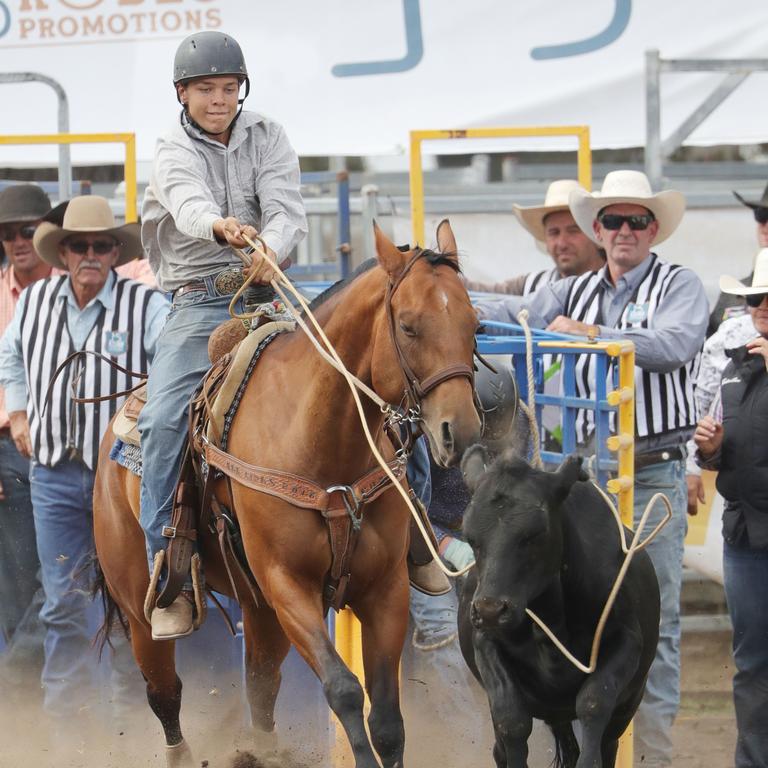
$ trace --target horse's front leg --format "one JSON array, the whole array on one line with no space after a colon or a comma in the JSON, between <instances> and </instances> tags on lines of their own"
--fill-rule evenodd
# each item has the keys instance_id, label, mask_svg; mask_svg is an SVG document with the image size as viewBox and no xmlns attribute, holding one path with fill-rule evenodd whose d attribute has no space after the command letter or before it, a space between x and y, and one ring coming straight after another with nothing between
<instances>
[{"instance_id":1,"label":"horse's front leg","mask_svg":"<svg viewBox=\"0 0 768 768\"><path fill-rule=\"evenodd\" d=\"M281 682L281 665L290 649L290 644L276 617L274 611L262 602L258 608L250 599L242 604L245 646L246 692L253 726L261 734L272 734L274 730L274 715L275 705ZM264 741L267 747L274 747L275 744L266 744L270 737L258 739Z\"/></svg>"},{"instance_id":2,"label":"horse's front leg","mask_svg":"<svg viewBox=\"0 0 768 768\"><path fill-rule=\"evenodd\" d=\"M355 760L355 768L380 768L365 729L363 714L364 694L361 684L344 663L330 640L324 621L321 595L314 582L302 584L288 570L269 574L270 599L280 623L288 638L319 678L329 705L342 724L350 743Z\"/></svg>"},{"instance_id":3,"label":"horse's front leg","mask_svg":"<svg viewBox=\"0 0 768 768\"><path fill-rule=\"evenodd\" d=\"M406 572L403 568L374 589L368 589L361 601L355 602L353 607L362 625L362 641L366 688L371 702L371 709L368 722L373 744L385 768L402 768L405 739L399 692L399 664L408 623L409 593Z\"/></svg>"},{"instance_id":4,"label":"horse's front leg","mask_svg":"<svg viewBox=\"0 0 768 768\"><path fill-rule=\"evenodd\" d=\"M473 634L474 655L481 679L488 698L495 736L495 743L493 752L498 768L527 768L528 742L532 730L533 720L508 669L508 662L503 659L497 643L482 631L476 629Z\"/></svg>"}]
</instances>

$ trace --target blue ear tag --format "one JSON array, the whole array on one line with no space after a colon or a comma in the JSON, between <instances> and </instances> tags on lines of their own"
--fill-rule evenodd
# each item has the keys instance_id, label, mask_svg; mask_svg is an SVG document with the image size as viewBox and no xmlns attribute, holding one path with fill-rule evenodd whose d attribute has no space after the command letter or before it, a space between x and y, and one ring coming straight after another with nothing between
<instances>
[{"instance_id":1,"label":"blue ear tag","mask_svg":"<svg viewBox=\"0 0 768 768\"><path fill-rule=\"evenodd\" d=\"M127 350L127 343L128 331L116 331L108 330L104 332L104 348L107 354L114 356L125 354Z\"/></svg>"},{"instance_id":2,"label":"blue ear tag","mask_svg":"<svg viewBox=\"0 0 768 768\"><path fill-rule=\"evenodd\" d=\"M648 317L649 304L647 303L638 304L633 302L628 305L627 312L627 321L631 323L640 323L646 321Z\"/></svg>"}]
</instances>

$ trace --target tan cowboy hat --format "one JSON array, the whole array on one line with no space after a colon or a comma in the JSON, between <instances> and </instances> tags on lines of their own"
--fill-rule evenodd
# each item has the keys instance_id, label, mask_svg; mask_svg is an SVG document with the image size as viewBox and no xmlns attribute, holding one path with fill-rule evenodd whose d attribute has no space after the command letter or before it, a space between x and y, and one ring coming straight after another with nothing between
<instances>
[{"instance_id":1,"label":"tan cowboy hat","mask_svg":"<svg viewBox=\"0 0 768 768\"><path fill-rule=\"evenodd\" d=\"M547 215L556 212L569 210L569 194L574 190L587 191L575 180L564 179L553 181L548 187L543 205L537 206L525 206L513 205L513 211L520 224L538 241L543 243L546 239L546 233L544 225L544 220Z\"/></svg>"},{"instance_id":2,"label":"tan cowboy hat","mask_svg":"<svg viewBox=\"0 0 768 768\"><path fill-rule=\"evenodd\" d=\"M62 240L71 235L81 233L95 234L100 233L109 234L119 241L119 254L115 267L126 263L142 254L139 223L131 223L118 227L115 222L114 216L107 200L98 195L86 195L72 198L67 206L61 227L45 221L37 228L33 240L33 246L43 260L55 267L66 270L66 265L60 260L59 247Z\"/></svg>"},{"instance_id":3,"label":"tan cowboy hat","mask_svg":"<svg viewBox=\"0 0 768 768\"><path fill-rule=\"evenodd\" d=\"M728 294L743 296L765 293L768 293L768 248L763 248L757 253L751 286L747 286L742 282L734 277L727 275L722 275L719 280L719 286L721 291Z\"/></svg>"},{"instance_id":4,"label":"tan cowboy hat","mask_svg":"<svg viewBox=\"0 0 768 768\"><path fill-rule=\"evenodd\" d=\"M605 178L600 192L592 193L577 189L571 192L569 198L569 207L579 227L596 243L600 244L594 234L593 223L600 210L610 205L624 203L643 206L653 213L658 223L658 232L653 242L658 245L672 235L679 224L685 211L686 203L684 195L676 190L667 190L653 194L648 178L643 172L629 170L619 170L608 173Z\"/></svg>"}]
</instances>

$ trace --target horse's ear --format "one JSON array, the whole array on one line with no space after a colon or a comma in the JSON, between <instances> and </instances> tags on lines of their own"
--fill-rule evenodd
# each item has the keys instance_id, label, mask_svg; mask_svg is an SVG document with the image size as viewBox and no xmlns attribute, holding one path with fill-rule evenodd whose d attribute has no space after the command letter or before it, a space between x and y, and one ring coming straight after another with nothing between
<instances>
[{"instance_id":1,"label":"horse's ear","mask_svg":"<svg viewBox=\"0 0 768 768\"><path fill-rule=\"evenodd\" d=\"M480 444L475 444L466 450L462 458L460 467L466 484L470 491L474 492L486 471L490 461L488 452L484 446Z\"/></svg>"},{"instance_id":2,"label":"horse's ear","mask_svg":"<svg viewBox=\"0 0 768 768\"><path fill-rule=\"evenodd\" d=\"M455 237L448 219L443 219L437 227L437 238L438 250L441 254L454 255L457 257L457 247Z\"/></svg>"},{"instance_id":3,"label":"horse's ear","mask_svg":"<svg viewBox=\"0 0 768 768\"><path fill-rule=\"evenodd\" d=\"M373 227L378 261L382 268L389 274L390 278L394 280L401 273L406 261L406 254L400 251L387 237L374 220Z\"/></svg>"},{"instance_id":4,"label":"horse's ear","mask_svg":"<svg viewBox=\"0 0 768 768\"><path fill-rule=\"evenodd\" d=\"M556 473L557 480L556 489L556 494L561 502L570 493L571 489L576 482L588 480L589 476L582 467L583 458L579 456L569 456L562 464Z\"/></svg>"}]
</instances>

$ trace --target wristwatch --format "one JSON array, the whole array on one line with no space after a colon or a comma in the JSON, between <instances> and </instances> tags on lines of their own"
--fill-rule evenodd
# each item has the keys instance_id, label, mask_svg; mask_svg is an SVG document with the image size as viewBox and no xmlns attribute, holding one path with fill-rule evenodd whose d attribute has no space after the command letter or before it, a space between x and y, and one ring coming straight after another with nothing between
<instances>
[{"instance_id":1,"label":"wristwatch","mask_svg":"<svg viewBox=\"0 0 768 768\"><path fill-rule=\"evenodd\" d=\"M597 340L600 331L599 326L594 324L590 324L587 328L587 335L588 341L593 342Z\"/></svg>"}]
</instances>

